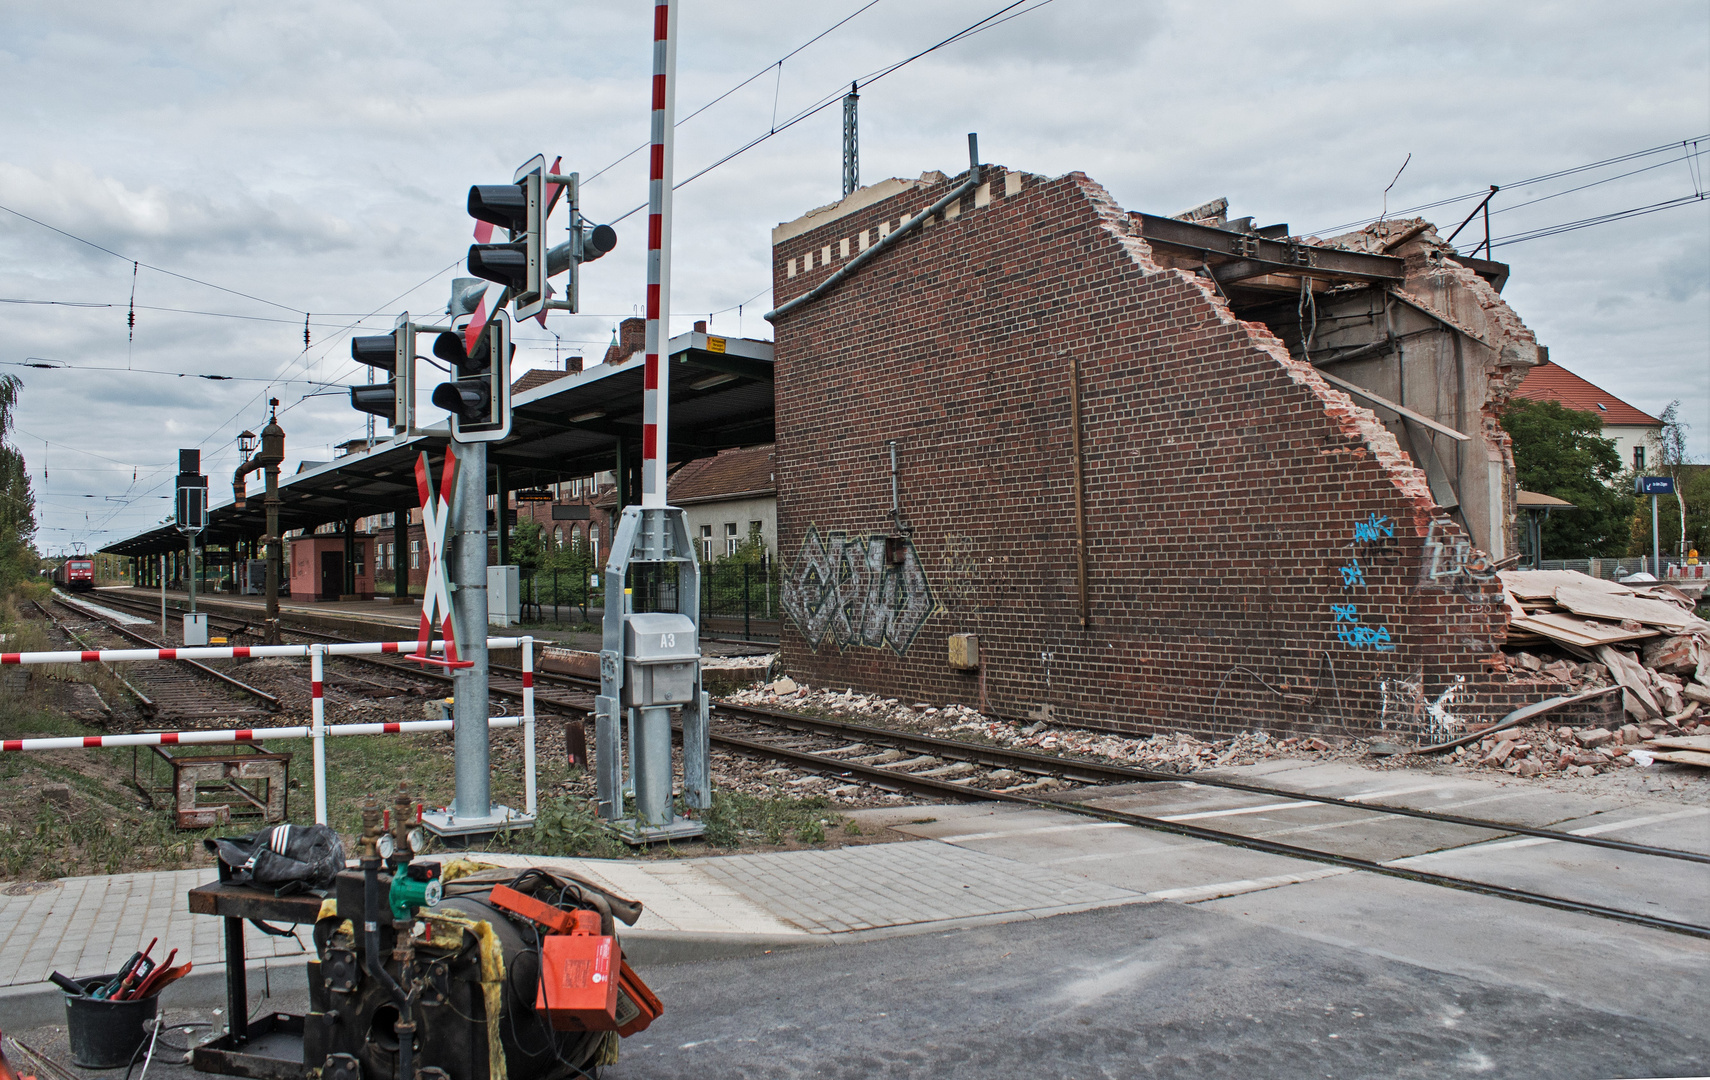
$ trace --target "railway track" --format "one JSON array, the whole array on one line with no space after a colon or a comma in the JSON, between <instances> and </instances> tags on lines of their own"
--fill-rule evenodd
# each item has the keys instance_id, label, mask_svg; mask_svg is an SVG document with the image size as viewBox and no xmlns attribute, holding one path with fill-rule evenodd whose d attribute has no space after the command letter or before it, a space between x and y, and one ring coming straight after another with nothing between
<instances>
[{"instance_id":1,"label":"railway track","mask_svg":"<svg viewBox=\"0 0 1710 1080\"><path fill-rule=\"evenodd\" d=\"M966 742L775 710L719 704L714 709L713 746L745 756L784 763L805 773L930 798L963 801L989 800L1067 813L1303 860L1583 914L1588 914L1696 937L1710 938L1707 926L1274 840L1259 836L1101 806L1087 800L1112 785L1182 783L1392 817L1405 817L1489 832L1489 839L1520 836L1648 857L1710 865L1708 854L1375 802L1313 794L1199 774L1186 778L1178 774ZM569 675L536 671L536 709L580 716L591 714L597 683ZM370 657L340 657L391 669L407 680L449 685L451 676ZM493 696L521 700L520 669L494 664L489 681ZM339 636L292 627L283 632L324 641L343 641ZM221 620L241 630L237 620Z\"/></svg>"},{"instance_id":2,"label":"railway track","mask_svg":"<svg viewBox=\"0 0 1710 1080\"><path fill-rule=\"evenodd\" d=\"M143 661L129 666L125 680L145 713L153 719L206 720L260 716L280 710L282 704L276 696L192 659L164 661ZM55 596L52 603L81 618L95 621L105 633L113 633L145 648L170 648L98 612ZM229 697L213 695L204 678L251 698L251 703L234 703ZM78 642L72 627L38 603L34 604L43 615ZM185 680L182 673L187 669L202 678Z\"/></svg>"}]
</instances>

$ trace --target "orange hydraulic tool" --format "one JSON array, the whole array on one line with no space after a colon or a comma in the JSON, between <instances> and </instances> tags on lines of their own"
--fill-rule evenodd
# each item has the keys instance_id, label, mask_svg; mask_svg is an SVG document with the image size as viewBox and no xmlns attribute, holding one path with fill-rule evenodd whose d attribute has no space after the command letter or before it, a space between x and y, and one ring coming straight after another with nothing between
<instances>
[{"instance_id":1,"label":"orange hydraulic tool","mask_svg":"<svg viewBox=\"0 0 1710 1080\"><path fill-rule=\"evenodd\" d=\"M544 1013L555 1030L617 1030L618 986L622 961L621 952L614 938L600 933L600 915L590 911L572 912L575 924L570 933L547 935L541 942L541 974L535 1010Z\"/></svg>"},{"instance_id":2,"label":"orange hydraulic tool","mask_svg":"<svg viewBox=\"0 0 1710 1080\"><path fill-rule=\"evenodd\" d=\"M494 906L540 924L553 934L566 934L572 932L574 925L572 913L545 903L527 895L503 885L493 887L490 896L490 903Z\"/></svg>"},{"instance_id":3,"label":"orange hydraulic tool","mask_svg":"<svg viewBox=\"0 0 1710 1080\"><path fill-rule=\"evenodd\" d=\"M495 906L541 925L549 932L541 940L541 976L536 1005L556 1030L616 1030L621 1038L646 1028L663 1012L662 1004L623 958L616 939L600 933L600 917L592 911L565 911L502 885L493 889L489 900Z\"/></svg>"},{"instance_id":4,"label":"orange hydraulic tool","mask_svg":"<svg viewBox=\"0 0 1710 1080\"><path fill-rule=\"evenodd\" d=\"M641 980L625 959L621 964L617 1016L619 1037L626 1037L649 1026L663 1011L662 1003Z\"/></svg>"}]
</instances>

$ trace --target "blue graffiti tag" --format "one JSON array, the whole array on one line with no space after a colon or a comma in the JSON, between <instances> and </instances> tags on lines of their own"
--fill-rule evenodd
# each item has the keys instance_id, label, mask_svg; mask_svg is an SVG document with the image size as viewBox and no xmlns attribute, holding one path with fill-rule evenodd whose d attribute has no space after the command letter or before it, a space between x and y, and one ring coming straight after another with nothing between
<instances>
[{"instance_id":1,"label":"blue graffiti tag","mask_svg":"<svg viewBox=\"0 0 1710 1080\"><path fill-rule=\"evenodd\" d=\"M1365 576L1356 558L1340 568L1343 590L1366 586Z\"/></svg>"},{"instance_id":2,"label":"blue graffiti tag","mask_svg":"<svg viewBox=\"0 0 1710 1080\"><path fill-rule=\"evenodd\" d=\"M1396 647L1390 640L1389 631L1384 627L1374 627L1356 623L1356 624L1338 627L1338 638L1344 643L1355 649L1371 648L1377 651L1394 651Z\"/></svg>"},{"instance_id":3,"label":"blue graffiti tag","mask_svg":"<svg viewBox=\"0 0 1710 1080\"><path fill-rule=\"evenodd\" d=\"M1374 513L1370 513L1366 521L1355 523L1353 537L1354 543L1372 543L1384 539L1394 539L1395 530L1388 517L1381 517Z\"/></svg>"},{"instance_id":4,"label":"blue graffiti tag","mask_svg":"<svg viewBox=\"0 0 1710 1080\"><path fill-rule=\"evenodd\" d=\"M1393 651L1396 647L1386 626L1362 623L1356 604L1331 603L1330 607L1337 636L1342 643L1355 650ZM1396 529L1390 518L1370 512L1365 520L1354 522L1353 541L1354 545L1371 544L1394 539ZM1354 558L1338 568L1342 590L1346 593L1365 588L1369 583L1358 559Z\"/></svg>"}]
</instances>

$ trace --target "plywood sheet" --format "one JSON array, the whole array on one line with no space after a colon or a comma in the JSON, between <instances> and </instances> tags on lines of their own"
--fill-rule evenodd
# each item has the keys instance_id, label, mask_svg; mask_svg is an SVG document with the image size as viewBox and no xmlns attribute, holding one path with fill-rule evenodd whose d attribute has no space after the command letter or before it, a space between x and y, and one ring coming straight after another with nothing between
<instances>
[{"instance_id":1,"label":"plywood sheet","mask_svg":"<svg viewBox=\"0 0 1710 1080\"><path fill-rule=\"evenodd\" d=\"M1522 600L1535 599L1553 599L1556 589L1563 587L1575 587L1614 593L1618 595L1631 595L1631 590L1625 586L1574 571L1558 570L1536 571L1504 570L1499 572L1499 576L1506 589Z\"/></svg>"},{"instance_id":2,"label":"plywood sheet","mask_svg":"<svg viewBox=\"0 0 1710 1080\"><path fill-rule=\"evenodd\" d=\"M1577 614L1617 622L1630 619L1644 624L1679 630L1710 626L1671 603L1628 595L1619 595L1586 589L1563 586L1556 590L1555 599L1559 605Z\"/></svg>"},{"instance_id":3,"label":"plywood sheet","mask_svg":"<svg viewBox=\"0 0 1710 1080\"><path fill-rule=\"evenodd\" d=\"M1653 747L1666 750L1678 750L1697 751L1710 753L1710 736L1684 736L1682 737L1662 737L1651 740L1646 743L1647 748Z\"/></svg>"},{"instance_id":4,"label":"plywood sheet","mask_svg":"<svg viewBox=\"0 0 1710 1080\"><path fill-rule=\"evenodd\" d=\"M1692 765L1710 768L1710 753L1691 751L1667 751L1651 754L1654 760L1672 763Z\"/></svg>"},{"instance_id":5,"label":"plywood sheet","mask_svg":"<svg viewBox=\"0 0 1710 1080\"><path fill-rule=\"evenodd\" d=\"M1660 631L1653 629L1628 630L1614 624L1563 613L1539 613L1522 618L1512 618L1510 625L1551 639L1587 648L1595 646L1638 640L1658 636Z\"/></svg>"}]
</instances>

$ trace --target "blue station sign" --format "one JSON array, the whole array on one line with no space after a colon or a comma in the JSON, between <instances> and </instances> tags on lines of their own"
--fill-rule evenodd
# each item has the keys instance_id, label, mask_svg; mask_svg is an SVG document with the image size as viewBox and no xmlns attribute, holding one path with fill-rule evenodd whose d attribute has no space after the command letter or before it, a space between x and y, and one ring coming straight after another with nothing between
<instances>
[{"instance_id":1,"label":"blue station sign","mask_svg":"<svg viewBox=\"0 0 1710 1080\"><path fill-rule=\"evenodd\" d=\"M1672 477L1650 477L1642 476L1635 479L1635 493L1641 495L1671 495L1675 493L1674 481Z\"/></svg>"}]
</instances>

